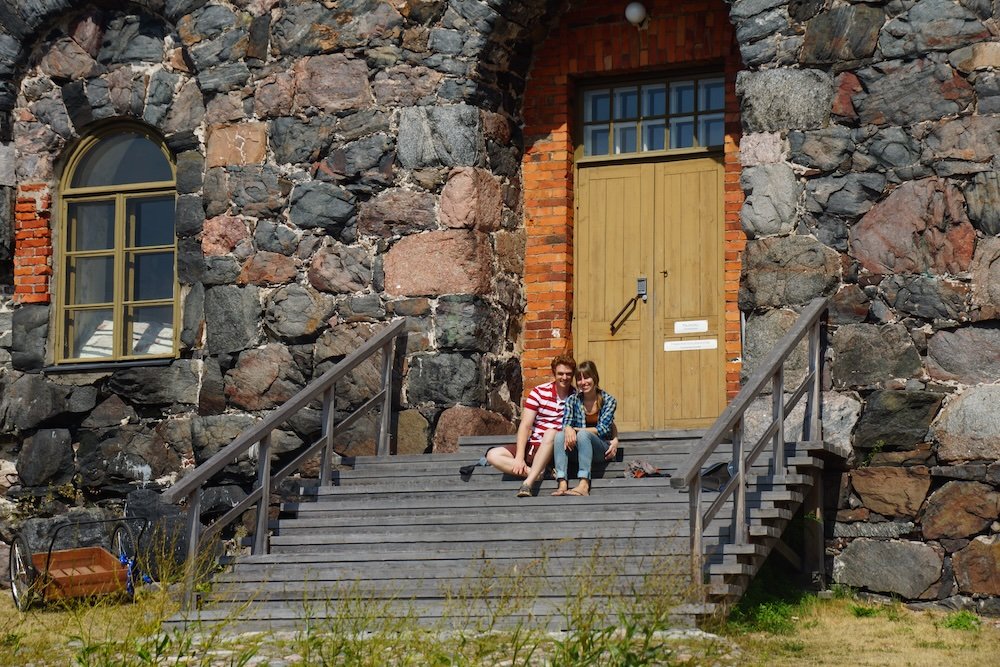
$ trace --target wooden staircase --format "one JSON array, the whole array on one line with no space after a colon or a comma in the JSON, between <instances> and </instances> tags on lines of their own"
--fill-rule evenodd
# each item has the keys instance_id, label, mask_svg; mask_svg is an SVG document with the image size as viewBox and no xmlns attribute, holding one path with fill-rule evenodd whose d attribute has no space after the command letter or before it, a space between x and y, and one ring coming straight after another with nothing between
<instances>
[{"instance_id":1,"label":"wooden staircase","mask_svg":"<svg viewBox=\"0 0 1000 667\"><path fill-rule=\"evenodd\" d=\"M788 468L783 476L771 475L764 460L747 479L753 505L750 544L724 545L731 532L730 520L712 522L706 533L706 570L702 581L692 581L687 493L671 487L666 477L626 478L626 462L637 457L671 474L691 452L699 432L623 435L624 461L613 461L596 473L593 494L586 498L549 496L555 482L546 479L534 498L515 498L518 482L488 467L476 467L470 476L462 477L458 468L478 461L493 438L468 438L456 454L345 458L331 485L313 489L309 500L282 504L280 517L271 524L270 554L240 557L214 578L210 591L200 594L197 606L169 620L168 627L192 623L222 623L239 631L296 628L344 619L345 614L376 622L389 618L409 618L423 625L508 626L521 621L560 630L568 623L567 608L580 596L612 616L621 602L641 607L644 596L652 606L670 604L670 623L690 626L739 598L793 516L824 460L789 445Z\"/></svg>"}]
</instances>

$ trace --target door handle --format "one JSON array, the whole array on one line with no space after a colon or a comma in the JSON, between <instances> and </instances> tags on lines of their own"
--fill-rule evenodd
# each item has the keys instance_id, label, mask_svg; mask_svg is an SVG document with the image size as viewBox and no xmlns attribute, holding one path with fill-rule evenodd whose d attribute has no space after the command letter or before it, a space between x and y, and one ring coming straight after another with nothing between
<instances>
[{"instance_id":1,"label":"door handle","mask_svg":"<svg viewBox=\"0 0 1000 667\"><path fill-rule=\"evenodd\" d=\"M637 284L636 295L631 298L611 321L610 326L611 335L614 335L624 324L635 309L639 300L647 301L647 279L644 277L638 277Z\"/></svg>"}]
</instances>

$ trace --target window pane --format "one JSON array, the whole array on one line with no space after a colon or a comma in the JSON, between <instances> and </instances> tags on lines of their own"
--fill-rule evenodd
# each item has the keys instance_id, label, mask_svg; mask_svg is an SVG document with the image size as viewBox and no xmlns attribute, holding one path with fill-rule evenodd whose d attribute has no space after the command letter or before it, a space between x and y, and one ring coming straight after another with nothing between
<instances>
[{"instance_id":1,"label":"window pane","mask_svg":"<svg viewBox=\"0 0 1000 667\"><path fill-rule=\"evenodd\" d=\"M694 146L694 123L693 118L689 117L670 120L670 148L686 148Z\"/></svg>"},{"instance_id":2,"label":"window pane","mask_svg":"<svg viewBox=\"0 0 1000 667\"><path fill-rule=\"evenodd\" d=\"M691 113L694 111L695 86L693 80L670 83L670 114Z\"/></svg>"},{"instance_id":3,"label":"window pane","mask_svg":"<svg viewBox=\"0 0 1000 667\"><path fill-rule=\"evenodd\" d=\"M642 113L643 117L658 116L666 115L666 88L663 84L653 86L644 86L642 90L642 95L643 105Z\"/></svg>"},{"instance_id":4,"label":"window pane","mask_svg":"<svg viewBox=\"0 0 1000 667\"><path fill-rule=\"evenodd\" d=\"M610 120L610 93L607 89L603 90L587 91L584 96L584 118L585 122L605 122Z\"/></svg>"},{"instance_id":5,"label":"window pane","mask_svg":"<svg viewBox=\"0 0 1000 667\"><path fill-rule=\"evenodd\" d=\"M607 155L609 151L609 136L610 132L608 126L589 126L585 131L584 152L585 156L600 155Z\"/></svg>"},{"instance_id":6,"label":"window pane","mask_svg":"<svg viewBox=\"0 0 1000 667\"><path fill-rule=\"evenodd\" d=\"M71 187L106 186L148 182L173 181L173 173L169 162L159 146L141 134L129 132L107 136L94 144L80 161L75 169L71 182Z\"/></svg>"},{"instance_id":7,"label":"window pane","mask_svg":"<svg viewBox=\"0 0 1000 667\"><path fill-rule=\"evenodd\" d=\"M109 308L92 310L76 310L67 312L65 322L67 337L65 356L75 358L104 358L112 356L113 348L113 333L112 310Z\"/></svg>"},{"instance_id":8,"label":"window pane","mask_svg":"<svg viewBox=\"0 0 1000 667\"><path fill-rule=\"evenodd\" d=\"M173 306L146 306L128 309L131 333L130 340L130 355L154 355L169 354L173 352Z\"/></svg>"},{"instance_id":9,"label":"window pane","mask_svg":"<svg viewBox=\"0 0 1000 667\"><path fill-rule=\"evenodd\" d=\"M175 201L173 196L168 197L153 197L130 199L126 205L127 241L134 247L149 246L174 245L174 211Z\"/></svg>"},{"instance_id":10,"label":"window pane","mask_svg":"<svg viewBox=\"0 0 1000 667\"><path fill-rule=\"evenodd\" d=\"M153 253L133 254L131 265L131 295L130 300L136 301L145 300L170 299L173 295L173 252L164 252L162 253Z\"/></svg>"},{"instance_id":11,"label":"window pane","mask_svg":"<svg viewBox=\"0 0 1000 667\"><path fill-rule=\"evenodd\" d=\"M638 117L638 91L635 87L619 89L615 90L615 119L630 119Z\"/></svg>"},{"instance_id":12,"label":"window pane","mask_svg":"<svg viewBox=\"0 0 1000 667\"><path fill-rule=\"evenodd\" d=\"M115 224L114 201L89 201L68 204L67 209L68 220L67 229L67 248L71 251L111 249L114 245L114 230Z\"/></svg>"},{"instance_id":13,"label":"window pane","mask_svg":"<svg viewBox=\"0 0 1000 667\"><path fill-rule=\"evenodd\" d=\"M665 143L665 124L663 120L655 120L653 121L644 121L642 125L643 129L643 143L642 150L647 151L652 151L663 150L666 148Z\"/></svg>"},{"instance_id":14,"label":"window pane","mask_svg":"<svg viewBox=\"0 0 1000 667\"><path fill-rule=\"evenodd\" d=\"M724 122L722 114L705 115L699 119L699 144L705 146L721 146L724 142Z\"/></svg>"},{"instance_id":15,"label":"window pane","mask_svg":"<svg viewBox=\"0 0 1000 667\"><path fill-rule=\"evenodd\" d=\"M101 256L97 257L72 257L67 260L67 269L68 303L79 305L86 304L109 303L113 300L114 284L114 262L112 256Z\"/></svg>"},{"instance_id":16,"label":"window pane","mask_svg":"<svg viewBox=\"0 0 1000 667\"><path fill-rule=\"evenodd\" d=\"M629 124L627 125L616 125L615 130L615 152L616 154L637 152L637 131L635 125Z\"/></svg>"},{"instance_id":17,"label":"window pane","mask_svg":"<svg viewBox=\"0 0 1000 667\"><path fill-rule=\"evenodd\" d=\"M721 77L714 79L707 79L699 82L699 110L703 111L710 110L719 110L724 109L724 81Z\"/></svg>"}]
</instances>

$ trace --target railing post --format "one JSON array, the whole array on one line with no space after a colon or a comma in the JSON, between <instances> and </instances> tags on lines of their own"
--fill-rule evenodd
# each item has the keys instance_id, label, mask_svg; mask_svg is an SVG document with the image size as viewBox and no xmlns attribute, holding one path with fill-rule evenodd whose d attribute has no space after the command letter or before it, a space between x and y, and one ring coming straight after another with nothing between
<instances>
[{"instance_id":1,"label":"railing post","mask_svg":"<svg viewBox=\"0 0 1000 667\"><path fill-rule=\"evenodd\" d=\"M746 465L743 434L744 424L742 416L733 425L733 460L736 466L736 483L734 503L734 518L733 525L735 544L746 544L749 538L746 492L747 487L746 478Z\"/></svg>"},{"instance_id":2,"label":"railing post","mask_svg":"<svg viewBox=\"0 0 1000 667\"><path fill-rule=\"evenodd\" d=\"M335 418L335 385L324 390L322 409L322 432L324 443L320 468L319 487L330 485L331 477L333 450L333 429Z\"/></svg>"},{"instance_id":3,"label":"railing post","mask_svg":"<svg viewBox=\"0 0 1000 667\"><path fill-rule=\"evenodd\" d=\"M812 375L812 381L810 389L807 393L806 409L803 424L803 439L807 441L817 441L822 439L821 402L821 384L822 380L821 365L821 320L817 319L810 328L808 351L808 370Z\"/></svg>"},{"instance_id":4,"label":"railing post","mask_svg":"<svg viewBox=\"0 0 1000 667\"><path fill-rule=\"evenodd\" d=\"M379 431L379 436L376 453L378 457L384 457L390 455L390 441L391 413L393 396L392 391L392 378L395 336L383 346L382 375L382 388L384 395Z\"/></svg>"},{"instance_id":5,"label":"railing post","mask_svg":"<svg viewBox=\"0 0 1000 667\"><path fill-rule=\"evenodd\" d=\"M201 526L200 516L201 512L202 490L200 486L194 488L186 498L187 516L186 534L187 538L187 554L185 564L184 583L183 606L185 610L192 608L194 603L194 590L198 567L197 562L198 558Z\"/></svg>"},{"instance_id":6,"label":"railing post","mask_svg":"<svg viewBox=\"0 0 1000 667\"><path fill-rule=\"evenodd\" d=\"M783 364L778 366L772 378L772 420L777 426L773 438L773 474L777 476L785 474L785 454L784 449L785 445L784 424L785 417L784 404L784 369Z\"/></svg>"},{"instance_id":7,"label":"railing post","mask_svg":"<svg viewBox=\"0 0 1000 667\"><path fill-rule=\"evenodd\" d=\"M251 554L256 555L267 553L267 535L269 515L271 464L271 432L269 432L258 442L258 482L261 493L257 508L256 529Z\"/></svg>"},{"instance_id":8,"label":"railing post","mask_svg":"<svg viewBox=\"0 0 1000 667\"><path fill-rule=\"evenodd\" d=\"M692 481L689 487L689 522L691 533L690 538L692 583L699 586L703 581L703 548L702 539L704 527L701 506L701 476L697 475Z\"/></svg>"}]
</instances>

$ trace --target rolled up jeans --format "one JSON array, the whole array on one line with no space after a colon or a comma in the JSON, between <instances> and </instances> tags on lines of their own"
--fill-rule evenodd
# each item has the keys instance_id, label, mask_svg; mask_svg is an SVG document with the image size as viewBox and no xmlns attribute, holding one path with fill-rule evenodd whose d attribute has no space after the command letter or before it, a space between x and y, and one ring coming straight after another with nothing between
<instances>
[{"instance_id":1,"label":"rolled up jeans","mask_svg":"<svg viewBox=\"0 0 1000 667\"><path fill-rule=\"evenodd\" d=\"M576 450L578 454L578 478L590 479L593 457L598 456L603 459L609 447L609 443L590 431L578 430L577 435ZM553 449L555 475L556 479L567 479L567 471L569 460L569 453L565 448L565 439L564 432L560 431L556 436Z\"/></svg>"}]
</instances>

